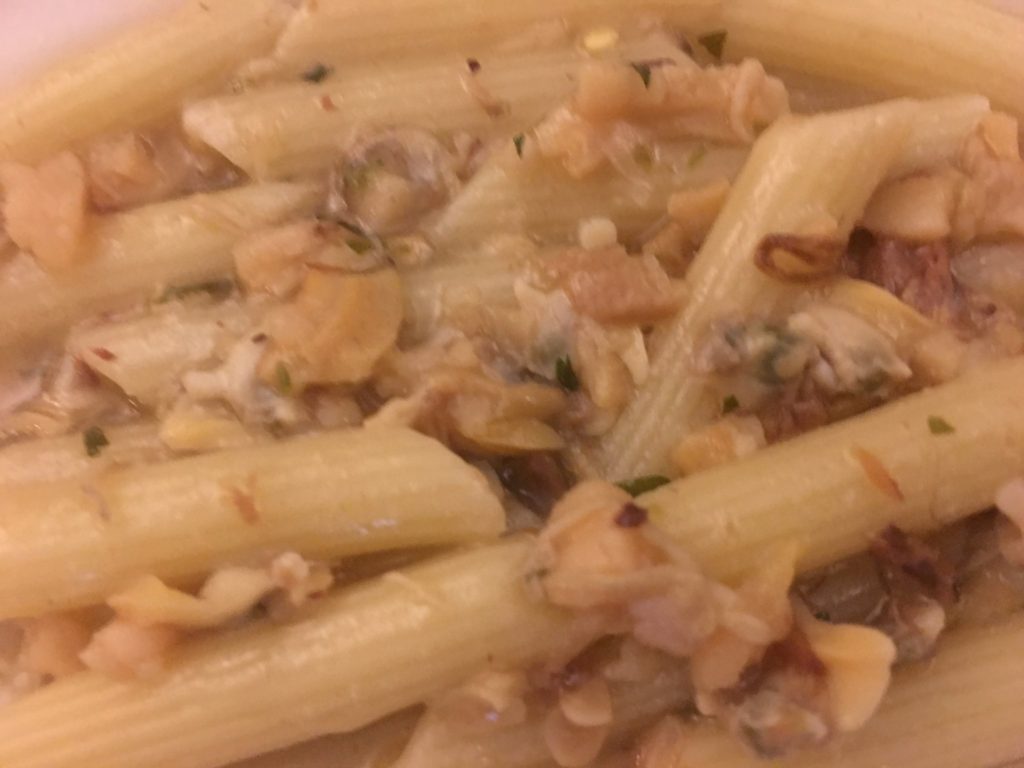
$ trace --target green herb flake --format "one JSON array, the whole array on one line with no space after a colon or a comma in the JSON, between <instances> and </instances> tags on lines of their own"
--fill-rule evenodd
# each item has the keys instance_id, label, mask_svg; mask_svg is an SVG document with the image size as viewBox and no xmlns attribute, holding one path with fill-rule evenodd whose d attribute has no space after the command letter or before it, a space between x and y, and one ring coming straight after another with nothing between
<instances>
[{"instance_id":1,"label":"green herb flake","mask_svg":"<svg viewBox=\"0 0 1024 768\"><path fill-rule=\"evenodd\" d=\"M692 151L687 160L687 167L692 170L700 164L706 156L708 152L706 145L702 144Z\"/></svg>"},{"instance_id":2,"label":"green herb flake","mask_svg":"<svg viewBox=\"0 0 1024 768\"><path fill-rule=\"evenodd\" d=\"M109 440L103 430L97 426L91 426L83 432L83 442L86 453L90 457L98 457L102 450L109 445Z\"/></svg>"},{"instance_id":3,"label":"green herb flake","mask_svg":"<svg viewBox=\"0 0 1024 768\"><path fill-rule=\"evenodd\" d=\"M183 299L201 294L206 294L215 299L224 299L233 292L235 285L231 279L222 279L178 286L173 286L166 288L156 301L160 303L166 303L172 300Z\"/></svg>"},{"instance_id":4,"label":"green herb flake","mask_svg":"<svg viewBox=\"0 0 1024 768\"><path fill-rule=\"evenodd\" d=\"M565 389L571 391L575 391L579 389L579 379L573 367L571 359L568 355L557 359L555 367L556 378L559 384Z\"/></svg>"},{"instance_id":5,"label":"green herb flake","mask_svg":"<svg viewBox=\"0 0 1024 768\"><path fill-rule=\"evenodd\" d=\"M736 396L730 394L723 399L721 409L721 413L725 415L729 414L738 409L740 404Z\"/></svg>"},{"instance_id":6,"label":"green herb flake","mask_svg":"<svg viewBox=\"0 0 1024 768\"><path fill-rule=\"evenodd\" d=\"M373 248L373 243L367 238L351 238L346 241L346 243L356 254L363 254L369 251Z\"/></svg>"},{"instance_id":7,"label":"green herb flake","mask_svg":"<svg viewBox=\"0 0 1024 768\"><path fill-rule=\"evenodd\" d=\"M955 428L947 421L941 417L937 416L928 416L928 425L930 432L934 435L947 435L955 432Z\"/></svg>"},{"instance_id":8,"label":"green herb flake","mask_svg":"<svg viewBox=\"0 0 1024 768\"><path fill-rule=\"evenodd\" d=\"M831 622L831 616L829 612L824 610L820 610L816 612L815 611L814 616L817 620L825 622Z\"/></svg>"},{"instance_id":9,"label":"green herb flake","mask_svg":"<svg viewBox=\"0 0 1024 768\"><path fill-rule=\"evenodd\" d=\"M719 30L700 36L698 39L699 44L706 49L711 56L720 61L722 58L728 34L726 30Z\"/></svg>"},{"instance_id":10,"label":"green herb flake","mask_svg":"<svg viewBox=\"0 0 1024 768\"><path fill-rule=\"evenodd\" d=\"M317 63L301 74L301 78L306 81L312 83L320 83L332 73L333 69L321 63Z\"/></svg>"},{"instance_id":11,"label":"green herb flake","mask_svg":"<svg viewBox=\"0 0 1024 768\"><path fill-rule=\"evenodd\" d=\"M651 65L644 63L632 63L631 65L641 78L645 87L649 87L651 76Z\"/></svg>"},{"instance_id":12,"label":"green herb flake","mask_svg":"<svg viewBox=\"0 0 1024 768\"><path fill-rule=\"evenodd\" d=\"M523 157L525 138L524 134L520 133L513 137L513 142L517 155L521 158Z\"/></svg>"},{"instance_id":13,"label":"green herb flake","mask_svg":"<svg viewBox=\"0 0 1024 768\"><path fill-rule=\"evenodd\" d=\"M290 373L286 365L282 362L278 362L275 368L275 377L276 387L279 392L284 395L290 395L293 389L293 385Z\"/></svg>"},{"instance_id":14,"label":"green herb flake","mask_svg":"<svg viewBox=\"0 0 1024 768\"><path fill-rule=\"evenodd\" d=\"M616 485L634 497L641 495L667 484L670 482L669 478L661 475L645 475L621 482Z\"/></svg>"}]
</instances>

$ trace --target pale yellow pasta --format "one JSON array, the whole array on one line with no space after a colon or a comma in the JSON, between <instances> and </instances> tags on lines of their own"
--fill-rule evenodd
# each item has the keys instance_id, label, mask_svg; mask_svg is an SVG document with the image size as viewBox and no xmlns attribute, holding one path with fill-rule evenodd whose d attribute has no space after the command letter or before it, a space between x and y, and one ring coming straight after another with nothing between
<instances>
[{"instance_id":1,"label":"pale yellow pasta","mask_svg":"<svg viewBox=\"0 0 1024 768\"><path fill-rule=\"evenodd\" d=\"M1024 641L1024 618L1018 616L995 625L957 630L940 642L936 657L898 670L877 715L861 730L826 748L768 762L755 758L728 733L709 725L687 725L682 731L680 759L664 768L786 768L877 768L888 765L903 768L990 768L1007 765L1021 754L1020 711L1024 704L1024 666L1019 649Z\"/></svg>"},{"instance_id":2,"label":"pale yellow pasta","mask_svg":"<svg viewBox=\"0 0 1024 768\"><path fill-rule=\"evenodd\" d=\"M831 0L722 0L719 26L729 32L725 50L728 56L756 56L768 66L776 65L890 92L921 96L979 92L990 98L996 107L1024 116L1024 91L1020 84L1020 61L1024 51L1024 21L968 0L943 0L940 7L930 0L835 2Z\"/></svg>"},{"instance_id":3,"label":"pale yellow pasta","mask_svg":"<svg viewBox=\"0 0 1024 768\"><path fill-rule=\"evenodd\" d=\"M449 50L473 54L472 48L512 39L540 20L561 24L575 35L586 29L630 21L641 15L658 18L695 36L724 30L727 34L725 51L728 56L754 55L770 66L781 66L887 92L926 96L980 91L1003 109L1024 114L1024 96L1019 85L1019 63L1024 47L1024 22L969 0L944 1L940 14L930 0L834 2L830 0L647 0L627 6L617 2L583 3L572 0L536 7L531 3L499 8L466 0L455 7L437 0L396 0L376 4L371 12L351 0L316 1L298 13L282 37L274 59L289 72L322 60L344 64L361 61L391 61L424 51Z\"/></svg>"},{"instance_id":4,"label":"pale yellow pasta","mask_svg":"<svg viewBox=\"0 0 1024 768\"><path fill-rule=\"evenodd\" d=\"M185 131L195 140L211 147L254 178L276 179L323 171L341 159L352 140L368 132L393 127L413 127L450 135L458 130L483 139L501 137L510 141L513 134L531 127L575 89L575 74L587 57L582 51L564 44L549 50L520 52L479 51L475 55L479 70L475 77L486 96L486 104L465 86L470 73L465 57L444 54L425 61L368 69L345 67L320 84L301 83L274 86L239 95L217 97L191 104L182 112ZM684 63L690 61L659 34L624 44L613 52L617 58L654 59L670 58ZM440 11L450 18L451 8Z\"/></svg>"},{"instance_id":5,"label":"pale yellow pasta","mask_svg":"<svg viewBox=\"0 0 1024 768\"><path fill-rule=\"evenodd\" d=\"M489 538L501 532L505 518L483 477L434 440L409 430L361 429L321 434L113 471L85 478L7 488L0 499L0 523L5 533L0 545L0 616L12 617L98 602L145 573L177 582L210 572L224 563L290 549L311 558L335 559L348 555Z\"/></svg>"},{"instance_id":6,"label":"pale yellow pasta","mask_svg":"<svg viewBox=\"0 0 1024 768\"><path fill-rule=\"evenodd\" d=\"M509 668L548 658L567 658L592 636L593 628L549 606L528 589L523 577L533 541L515 540L436 560L357 585L319 603L289 623L270 627L262 624L199 641L176 657L165 674L142 684L117 682L96 673L82 673L57 683L11 706L0 720L0 763L7 768L135 768L145 766L209 768L327 733L351 731L440 693L486 668Z\"/></svg>"},{"instance_id":7,"label":"pale yellow pasta","mask_svg":"<svg viewBox=\"0 0 1024 768\"><path fill-rule=\"evenodd\" d=\"M780 121L758 140L723 209L688 273L689 302L665 330L652 359L651 373L613 429L602 438L595 464L608 478L623 479L639 474L669 471L668 450L696 423L711 416L719 404L711 398L706 377L696 371L694 359L699 344L706 340L716 321L767 316L784 308L803 292L801 288L766 276L754 263L753 253L766 234L819 232L822 224L833 225L835 237L845 237L856 222L873 190L894 166L920 163L918 145L929 143L920 126L941 126L941 135L948 136L948 123L958 125L961 140L986 110L984 100L968 97L927 102L899 101L807 118L793 117ZM936 144L954 152L958 147L943 141Z\"/></svg>"},{"instance_id":8,"label":"pale yellow pasta","mask_svg":"<svg viewBox=\"0 0 1024 768\"><path fill-rule=\"evenodd\" d=\"M369 5L352 0L307 0L282 35L271 62L287 73L298 72L319 62L342 68L394 63L448 52L458 56L479 56L496 49L541 48L576 40L581 33L595 29L635 24L642 13L646 18L661 16L675 23L693 27L709 20L721 0L649 0L637 5L627 5L617 0L533 0L506 4L468 0L449 2L434 0L386 0Z\"/></svg>"},{"instance_id":9,"label":"pale yellow pasta","mask_svg":"<svg viewBox=\"0 0 1024 768\"><path fill-rule=\"evenodd\" d=\"M1018 474L1024 463L1024 359L1017 358L968 374L952 382L908 396L866 413L769 447L745 459L680 479L641 497L653 520L676 540L683 542L708 573L734 580L771 545L795 540L800 546L799 570L816 568L866 548L872 537L890 524L911 532L930 531L992 505L997 488ZM928 420L939 417L953 429L947 434L934 434Z\"/></svg>"},{"instance_id":10,"label":"pale yellow pasta","mask_svg":"<svg viewBox=\"0 0 1024 768\"><path fill-rule=\"evenodd\" d=\"M288 17L289 7L279 0L189 0L185 8L172 17L156 19L143 28L131 29L109 43L70 60L39 78L0 96L0 158L31 162L102 133L133 128L170 116L185 97L206 91L246 60L269 51Z\"/></svg>"},{"instance_id":11,"label":"pale yellow pasta","mask_svg":"<svg viewBox=\"0 0 1024 768\"><path fill-rule=\"evenodd\" d=\"M89 233L82 264L67 274L50 275L24 254L0 267L0 349L8 351L48 340L66 331L73 323L95 313L126 308L138 302L159 297L165 288L189 285L221 277L232 269L231 246L252 230L295 217L309 216L319 207L323 192L319 185L304 183L256 185L174 200L98 219Z\"/></svg>"},{"instance_id":12,"label":"pale yellow pasta","mask_svg":"<svg viewBox=\"0 0 1024 768\"><path fill-rule=\"evenodd\" d=\"M211 147L254 178L267 179L283 178L323 170L344 157L346 146L362 131L396 126L410 126L437 131L464 130L474 134L510 136L533 125L558 102L572 92L573 85L566 75L577 68L580 54L565 49L536 54L481 58L480 82L494 98L507 103L507 112L493 116L463 87L462 78L469 76L466 61L453 57L425 64L370 71L344 71L322 84L282 85L235 96L222 96L191 104L183 112L184 129L193 139Z\"/></svg>"},{"instance_id":13,"label":"pale yellow pasta","mask_svg":"<svg viewBox=\"0 0 1024 768\"><path fill-rule=\"evenodd\" d=\"M579 220L592 217L608 217L616 226L621 239L630 240L646 232L664 216L668 197L677 190L736 177L748 151L740 147L708 147L695 141L659 146L650 168L637 178L629 178L612 168L603 169L582 179L574 179L560 166L531 149L527 138L522 158L511 145L494 155L461 192L428 231L437 246L472 259L479 254L471 247L496 231L519 233L554 242L574 241Z\"/></svg>"},{"instance_id":14,"label":"pale yellow pasta","mask_svg":"<svg viewBox=\"0 0 1024 768\"><path fill-rule=\"evenodd\" d=\"M0 449L0 487L56 481L98 473L123 465L155 461L166 458L166 453L159 439L157 425L147 422L105 429L104 433L109 443L97 458L89 456L81 433L65 436L43 438L15 443Z\"/></svg>"}]
</instances>

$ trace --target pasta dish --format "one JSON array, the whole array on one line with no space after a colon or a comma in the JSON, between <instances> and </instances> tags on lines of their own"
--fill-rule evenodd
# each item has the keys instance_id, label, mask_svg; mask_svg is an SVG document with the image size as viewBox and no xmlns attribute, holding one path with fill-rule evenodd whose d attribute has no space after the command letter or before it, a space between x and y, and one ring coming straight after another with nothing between
<instances>
[{"instance_id":1,"label":"pasta dish","mask_svg":"<svg viewBox=\"0 0 1024 768\"><path fill-rule=\"evenodd\" d=\"M1024 17L980 0L373 0L188 0L177 12L122 34L0 95L0 768L999 768L1024 759L1024 104Z\"/></svg>"}]
</instances>

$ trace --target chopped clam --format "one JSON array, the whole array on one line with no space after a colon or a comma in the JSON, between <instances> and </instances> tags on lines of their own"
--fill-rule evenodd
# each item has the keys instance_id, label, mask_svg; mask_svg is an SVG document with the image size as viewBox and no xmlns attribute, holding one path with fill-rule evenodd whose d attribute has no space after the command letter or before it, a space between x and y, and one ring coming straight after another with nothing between
<instances>
[{"instance_id":1,"label":"chopped clam","mask_svg":"<svg viewBox=\"0 0 1024 768\"><path fill-rule=\"evenodd\" d=\"M815 654L824 665L827 671L833 723L839 731L852 731L861 728L877 709L889 685L892 664L896 657L896 649L892 641L879 630L864 626L848 624L833 624L817 620L802 606L794 611L799 625Z\"/></svg>"},{"instance_id":2,"label":"chopped clam","mask_svg":"<svg viewBox=\"0 0 1024 768\"><path fill-rule=\"evenodd\" d=\"M86 224L87 198L85 170L80 160L70 151L65 151L45 161L35 168L17 163L0 164L0 185L4 191L3 214L7 234L20 248L31 253L43 268L49 271L65 271L80 261L84 253L83 242Z\"/></svg>"},{"instance_id":3,"label":"chopped clam","mask_svg":"<svg viewBox=\"0 0 1024 768\"><path fill-rule=\"evenodd\" d=\"M289 384L298 390L310 384L358 383L369 377L377 363L396 342L403 315L403 299L400 280L394 269L368 274L351 275L313 270L305 278L299 292L291 302L272 311L267 320L267 329L272 345L262 362L260 370L263 380L273 385L280 382L282 368L287 371Z\"/></svg>"}]
</instances>

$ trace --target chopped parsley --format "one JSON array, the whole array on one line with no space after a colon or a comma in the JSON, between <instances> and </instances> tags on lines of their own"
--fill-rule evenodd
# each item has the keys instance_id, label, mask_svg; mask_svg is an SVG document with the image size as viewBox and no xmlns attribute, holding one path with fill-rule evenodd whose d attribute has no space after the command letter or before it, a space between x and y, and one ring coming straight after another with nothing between
<instances>
[{"instance_id":1,"label":"chopped parsley","mask_svg":"<svg viewBox=\"0 0 1024 768\"><path fill-rule=\"evenodd\" d=\"M282 362L277 362L275 369L275 381L277 390L284 395L289 395L292 393L293 385L290 373L286 365Z\"/></svg>"},{"instance_id":2,"label":"chopped parsley","mask_svg":"<svg viewBox=\"0 0 1024 768\"><path fill-rule=\"evenodd\" d=\"M520 133L513 137L513 143L517 154L521 159L523 156L525 138L524 134Z\"/></svg>"},{"instance_id":3,"label":"chopped parsley","mask_svg":"<svg viewBox=\"0 0 1024 768\"><path fill-rule=\"evenodd\" d=\"M725 415L729 414L738 409L740 404L736 396L731 394L722 399L721 413Z\"/></svg>"},{"instance_id":4,"label":"chopped parsley","mask_svg":"<svg viewBox=\"0 0 1024 768\"><path fill-rule=\"evenodd\" d=\"M955 432L955 428L947 421L941 417L937 416L928 416L928 425L930 432L934 435L945 435Z\"/></svg>"},{"instance_id":5,"label":"chopped parsley","mask_svg":"<svg viewBox=\"0 0 1024 768\"><path fill-rule=\"evenodd\" d=\"M645 475L621 482L616 485L634 497L638 496L645 493L667 484L670 482L669 478L661 475Z\"/></svg>"},{"instance_id":6,"label":"chopped parsley","mask_svg":"<svg viewBox=\"0 0 1024 768\"><path fill-rule=\"evenodd\" d=\"M814 617L820 621L827 622L831 622L831 616L829 612L825 610L820 610L814 613Z\"/></svg>"},{"instance_id":7,"label":"chopped parsley","mask_svg":"<svg viewBox=\"0 0 1024 768\"><path fill-rule=\"evenodd\" d=\"M109 440L103 430L97 426L91 426L83 432L83 442L86 453L90 457L96 457L101 453L102 449L109 445Z\"/></svg>"},{"instance_id":8,"label":"chopped parsley","mask_svg":"<svg viewBox=\"0 0 1024 768\"><path fill-rule=\"evenodd\" d=\"M332 73L333 69L321 63L316 63L309 69L302 73L301 78L306 81L312 83L320 83Z\"/></svg>"},{"instance_id":9,"label":"chopped parsley","mask_svg":"<svg viewBox=\"0 0 1024 768\"><path fill-rule=\"evenodd\" d=\"M221 279L177 286L173 286L166 288L156 301L160 304L176 299L182 299L204 293L215 299L224 299L234 290L234 282L229 279Z\"/></svg>"},{"instance_id":10,"label":"chopped parsley","mask_svg":"<svg viewBox=\"0 0 1024 768\"><path fill-rule=\"evenodd\" d=\"M690 154L687 160L687 165L689 169L693 169L697 167L705 157L708 152L706 145L701 144Z\"/></svg>"},{"instance_id":11,"label":"chopped parsley","mask_svg":"<svg viewBox=\"0 0 1024 768\"><path fill-rule=\"evenodd\" d=\"M555 370L556 378L559 384L565 389L571 391L576 391L579 387L579 379L573 367L571 359L568 355L556 359Z\"/></svg>"},{"instance_id":12,"label":"chopped parsley","mask_svg":"<svg viewBox=\"0 0 1024 768\"><path fill-rule=\"evenodd\" d=\"M651 76L651 66L646 63L632 63L631 66L640 76L643 82L645 87L649 87Z\"/></svg>"},{"instance_id":13,"label":"chopped parsley","mask_svg":"<svg viewBox=\"0 0 1024 768\"><path fill-rule=\"evenodd\" d=\"M700 36L697 41L717 60L721 61L728 34L726 30L719 30Z\"/></svg>"}]
</instances>

